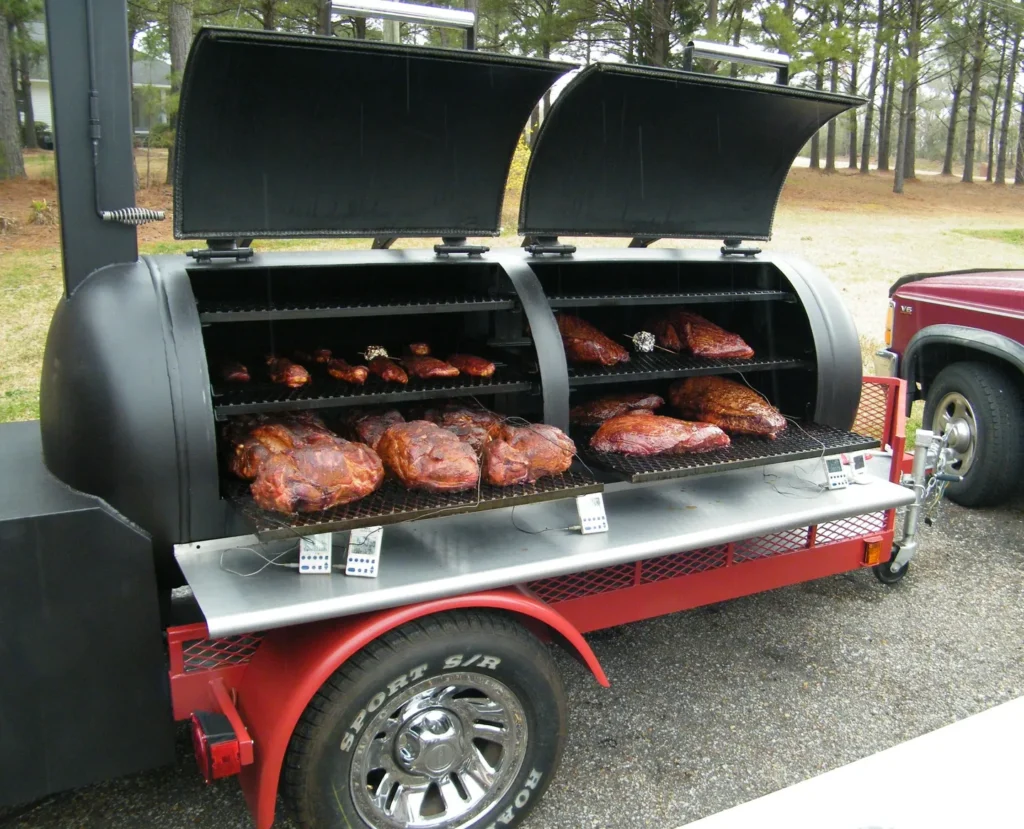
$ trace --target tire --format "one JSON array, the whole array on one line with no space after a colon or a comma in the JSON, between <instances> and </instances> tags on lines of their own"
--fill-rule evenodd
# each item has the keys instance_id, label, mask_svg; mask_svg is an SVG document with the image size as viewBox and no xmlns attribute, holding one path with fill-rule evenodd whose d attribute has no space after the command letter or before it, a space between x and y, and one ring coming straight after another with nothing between
<instances>
[{"instance_id":1,"label":"tire","mask_svg":"<svg viewBox=\"0 0 1024 829\"><path fill-rule=\"evenodd\" d=\"M947 423L952 423L957 433L952 445L959 453L952 470L965 476L962 482L949 484L945 493L951 500L965 507L989 506L1001 503L1013 493L1019 468L1024 458L1024 405L1017 379L1008 371L985 363L961 362L943 368L928 390L922 426L942 434Z\"/></svg>"},{"instance_id":2,"label":"tire","mask_svg":"<svg viewBox=\"0 0 1024 829\"><path fill-rule=\"evenodd\" d=\"M891 554L888 560L872 567L873 572L878 581L886 585L894 585L898 583L906 576L910 569L910 562L905 563L898 571L894 572L890 569L891 562L898 554L900 549L899 545L894 544Z\"/></svg>"},{"instance_id":3,"label":"tire","mask_svg":"<svg viewBox=\"0 0 1024 829\"><path fill-rule=\"evenodd\" d=\"M565 740L567 719L564 689L549 651L528 631L505 614L459 611L426 617L388 633L352 657L317 692L298 723L288 749L283 777L285 794L305 829L420 829L482 829L517 826L539 800L557 770Z\"/></svg>"}]
</instances>

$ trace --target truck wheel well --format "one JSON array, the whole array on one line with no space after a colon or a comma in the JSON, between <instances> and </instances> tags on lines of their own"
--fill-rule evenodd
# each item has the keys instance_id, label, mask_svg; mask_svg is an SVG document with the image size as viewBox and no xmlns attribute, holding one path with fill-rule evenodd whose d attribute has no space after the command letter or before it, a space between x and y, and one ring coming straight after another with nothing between
<instances>
[{"instance_id":1,"label":"truck wheel well","mask_svg":"<svg viewBox=\"0 0 1024 829\"><path fill-rule=\"evenodd\" d=\"M983 363L998 368L1011 369L1011 375L1017 378L1019 388L1024 390L1024 375L1012 361L987 351L953 343L935 342L923 345L915 356L909 379L911 383L911 397L915 400L925 400L931 384L942 369L949 365L960 362L970 362Z\"/></svg>"}]
</instances>

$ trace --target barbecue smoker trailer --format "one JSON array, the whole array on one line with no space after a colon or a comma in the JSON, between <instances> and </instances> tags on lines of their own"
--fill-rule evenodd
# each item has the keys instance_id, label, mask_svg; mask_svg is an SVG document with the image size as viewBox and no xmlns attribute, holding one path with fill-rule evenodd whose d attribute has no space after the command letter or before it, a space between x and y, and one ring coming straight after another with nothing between
<instances>
[{"instance_id":1,"label":"barbecue smoker trailer","mask_svg":"<svg viewBox=\"0 0 1024 829\"><path fill-rule=\"evenodd\" d=\"M561 89L532 149L518 221L525 247L487 249L466 240L497 234L509 162L531 110L572 66L483 54L238 30L203 30L195 39L183 82L177 133L174 206L175 236L198 241L191 255L138 256L135 223L156 217L133 205L125 9L120 0L48 5L66 291L52 320L41 381L41 421L0 426L1 675L0 805L172 762L175 722L190 722L198 763L207 780L237 774L258 828L272 826L278 792L286 794L304 827L510 827L525 816L555 775L566 734L566 702L546 641L576 653L603 686L609 683L583 633L863 567L892 582L907 571L891 568L896 510L916 499L903 478L904 388L899 380L861 378L858 336L833 287L808 263L756 250L750 242L769 238L776 201L793 157L811 134L856 99L773 84L627 66L586 66ZM570 430L580 452L569 471L530 483L444 495L409 492L392 479L361 501L319 513L267 513L225 468L223 427L239 416L312 409L334 424L357 404L414 408L468 397L501 414ZM743 436L711 453L640 458L591 451L589 432L570 422L570 407L603 395L640 390L664 395L671 382L700 374L740 377L793 419L777 440ZM294 391L267 381L262 356L324 345L350 358L374 343L396 352L413 341L486 356L498 366L492 376L346 385L313 367L313 382ZM634 349L629 337L675 305L689 309L744 337L755 357L719 359ZM297 574L293 549L306 533L332 533L336 553L365 527L382 527L378 577ZM556 320L559 313L580 316L632 350L630 362L607 367L567 362ZM864 484L826 490L820 458L873 449ZM374 239L365 249L253 252L251 239L329 237ZM603 493L607 531L583 534L577 498ZM648 247L657 238L726 239L721 250ZM593 235L631 238L630 247L574 249L563 240ZM251 366L250 383L227 385L216 368L227 357ZM400 237L440 237L435 249L389 250Z\"/></svg>"}]
</instances>

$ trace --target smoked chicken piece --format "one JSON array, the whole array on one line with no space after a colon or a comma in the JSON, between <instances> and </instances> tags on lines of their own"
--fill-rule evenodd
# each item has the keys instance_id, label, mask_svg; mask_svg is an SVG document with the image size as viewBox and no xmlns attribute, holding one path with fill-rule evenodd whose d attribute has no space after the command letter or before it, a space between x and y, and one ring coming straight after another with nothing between
<instances>
[{"instance_id":1,"label":"smoked chicken piece","mask_svg":"<svg viewBox=\"0 0 1024 829\"><path fill-rule=\"evenodd\" d=\"M448 357L447 362L466 375L477 377L490 377L494 374L496 367L494 363L485 359L471 355L461 354L453 354Z\"/></svg>"},{"instance_id":2,"label":"smoked chicken piece","mask_svg":"<svg viewBox=\"0 0 1024 829\"><path fill-rule=\"evenodd\" d=\"M333 439L275 454L264 463L251 487L251 493L256 504L263 509L284 513L313 512L328 509L360 499L374 492L383 481L384 471L382 461L369 447L334 437Z\"/></svg>"},{"instance_id":3,"label":"smoked chicken piece","mask_svg":"<svg viewBox=\"0 0 1024 829\"><path fill-rule=\"evenodd\" d=\"M240 362L227 360L220 365L221 376L224 381L230 383L238 383L249 382L251 378L247 367Z\"/></svg>"},{"instance_id":4,"label":"smoked chicken piece","mask_svg":"<svg viewBox=\"0 0 1024 829\"><path fill-rule=\"evenodd\" d=\"M400 412L394 409L376 410L356 409L347 417L346 422L356 440L367 445L376 450L381 437L388 428L397 423L404 423L405 419Z\"/></svg>"},{"instance_id":5,"label":"smoked chicken piece","mask_svg":"<svg viewBox=\"0 0 1024 829\"><path fill-rule=\"evenodd\" d=\"M727 447L731 444L729 437L718 427L707 423L686 421L654 414L646 409L611 418L603 423L594 435L590 444L593 451L646 456L652 455L698 453Z\"/></svg>"},{"instance_id":6,"label":"smoked chicken piece","mask_svg":"<svg viewBox=\"0 0 1024 829\"><path fill-rule=\"evenodd\" d=\"M410 355L401 358L402 363L410 375L422 379L430 379L455 377L459 375L459 369L452 365L434 357Z\"/></svg>"},{"instance_id":7,"label":"smoked chicken piece","mask_svg":"<svg viewBox=\"0 0 1024 829\"><path fill-rule=\"evenodd\" d=\"M453 401L440 408L430 408L423 413L422 419L433 423L451 432L478 452L482 449L485 443L502 422L502 417L482 407L475 407Z\"/></svg>"},{"instance_id":8,"label":"smoked chicken piece","mask_svg":"<svg viewBox=\"0 0 1024 829\"><path fill-rule=\"evenodd\" d=\"M377 450L388 472L407 488L439 492L465 491L477 487L480 475L476 452L452 433L426 421L413 421L390 426L380 440Z\"/></svg>"},{"instance_id":9,"label":"smoked chicken piece","mask_svg":"<svg viewBox=\"0 0 1024 829\"><path fill-rule=\"evenodd\" d=\"M293 354L294 359L299 362L305 364L326 364L331 360L332 352L330 349L321 348L310 351L297 350Z\"/></svg>"},{"instance_id":10,"label":"smoked chicken piece","mask_svg":"<svg viewBox=\"0 0 1024 829\"><path fill-rule=\"evenodd\" d=\"M301 387L311 382L310 373L302 366L285 358L267 357L266 360L270 377L273 383L281 384L293 389Z\"/></svg>"},{"instance_id":11,"label":"smoked chicken piece","mask_svg":"<svg viewBox=\"0 0 1024 829\"><path fill-rule=\"evenodd\" d=\"M534 482L542 477L563 473L569 469L576 451L575 443L558 428L544 424L535 424L524 426L506 425L499 426L494 436L484 445L482 456L483 475L486 483L501 487Z\"/></svg>"},{"instance_id":12,"label":"smoked chicken piece","mask_svg":"<svg viewBox=\"0 0 1024 829\"><path fill-rule=\"evenodd\" d=\"M696 418L715 425L731 434L751 434L773 439L788 426L785 417L761 395L744 384L718 376L689 377L672 384L669 391L670 402L683 416Z\"/></svg>"},{"instance_id":13,"label":"smoked chicken piece","mask_svg":"<svg viewBox=\"0 0 1024 829\"><path fill-rule=\"evenodd\" d=\"M327 372L331 377L351 384L360 385L364 384L369 374L369 369L365 366L354 366L339 358L334 358L327 361Z\"/></svg>"},{"instance_id":14,"label":"smoked chicken piece","mask_svg":"<svg viewBox=\"0 0 1024 829\"><path fill-rule=\"evenodd\" d=\"M627 394L608 396L573 407L570 411L570 423L588 426L599 425L609 419L636 410L656 411L666 403L659 395L644 393Z\"/></svg>"},{"instance_id":15,"label":"smoked chicken piece","mask_svg":"<svg viewBox=\"0 0 1024 829\"><path fill-rule=\"evenodd\" d=\"M653 321L650 325L659 346L676 352L687 351L695 356L713 358L734 358L749 359L754 356L754 351L741 337L722 328L697 314L676 308L669 311L665 317Z\"/></svg>"},{"instance_id":16,"label":"smoked chicken piece","mask_svg":"<svg viewBox=\"0 0 1024 829\"><path fill-rule=\"evenodd\" d=\"M577 317L561 313L557 318L558 327L561 334L567 358L570 362L583 363L597 363L605 366L609 366L630 361L630 355L626 349L608 337L592 325Z\"/></svg>"},{"instance_id":17,"label":"smoked chicken piece","mask_svg":"<svg viewBox=\"0 0 1024 829\"><path fill-rule=\"evenodd\" d=\"M418 356L429 356L431 352L429 344L425 343L412 343L407 346L408 354Z\"/></svg>"},{"instance_id":18,"label":"smoked chicken piece","mask_svg":"<svg viewBox=\"0 0 1024 829\"><path fill-rule=\"evenodd\" d=\"M369 362L369 371L387 382L396 382L404 385L408 383L408 375L399 365L389 358L385 357L374 357Z\"/></svg>"}]
</instances>

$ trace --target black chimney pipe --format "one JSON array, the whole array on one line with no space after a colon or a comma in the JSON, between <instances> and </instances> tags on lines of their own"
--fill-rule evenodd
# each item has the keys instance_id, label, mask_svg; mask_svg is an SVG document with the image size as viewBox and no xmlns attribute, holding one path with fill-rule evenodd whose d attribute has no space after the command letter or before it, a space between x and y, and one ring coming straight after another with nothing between
<instances>
[{"instance_id":1,"label":"black chimney pipe","mask_svg":"<svg viewBox=\"0 0 1024 829\"><path fill-rule=\"evenodd\" d=\"M73 3L46 0L46 16L65 291L69 295L94 271L109 264L135 262L138 258L136 227L101 218L98 206L102 204L116 207L119 214L134 206L134 187L127 9L125 0L87 0Z\"/></svg>"}]
</instances>

